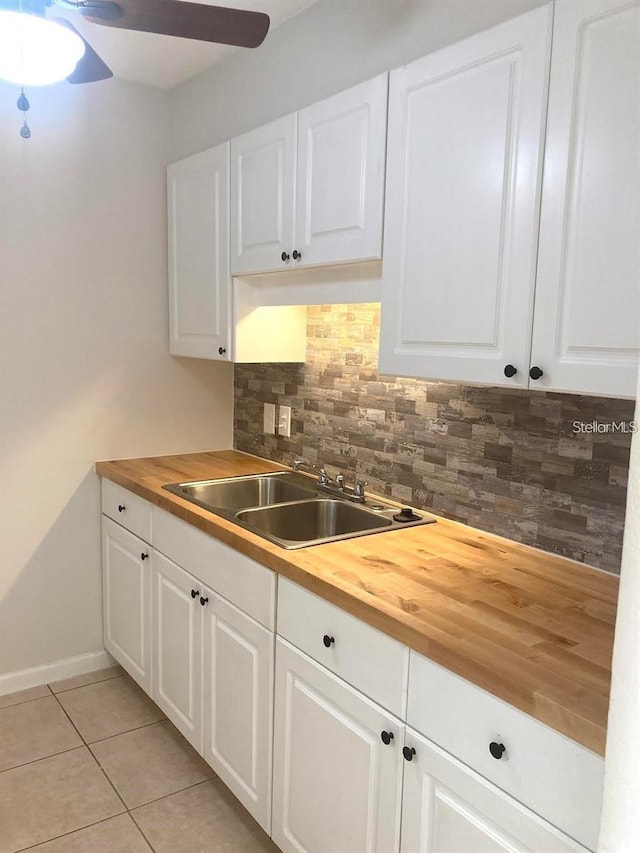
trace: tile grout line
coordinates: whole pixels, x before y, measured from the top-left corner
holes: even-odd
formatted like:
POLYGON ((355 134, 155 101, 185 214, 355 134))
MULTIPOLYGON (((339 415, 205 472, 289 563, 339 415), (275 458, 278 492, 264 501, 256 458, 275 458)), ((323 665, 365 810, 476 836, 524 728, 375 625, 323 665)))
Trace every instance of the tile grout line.
POLYGON ((53 757, 59 756, 75 750, 85 748, 87 745, 83 742, 62 750, 38 757, 22 763, 5 768, 0 771, 0 776, 5 773, 43 761, 53 757))
MULTIPOLYGON (((29 699, 25 699, 18 702, 0 707, 0 713, 5 710, 16 707, 33 702, 38 701, 49 698, 54 695, 50 688, 48 684, 43 685, 36 685, 39 686, 46 687, 49 691, 48 695, 36 697, 29 699)), ((14 694, 8 693, 10 694, 4 694, 5 696, 9 696, 14 694)), ((5 697, 0 696, 0 700, 5 697)), ((21 691, 15 691, 18 692, 23 692, 21 691)))
POLYGON ((56 697, 56 700, 65 715, 82 740, 85 748, 93 760, 105 779, 116 795, 123 807, 125 812, 129 812, 128 808, 122 797, 109 777, 106 772, 100 764, 90 747, 76 726, 64 707, 56 697))
POLYGON ((55 692, 52 688, 50 683, 46 685, 50 690, 53 695, 57 695, 97 684, 124 677, 126 673, 124 671, 98 680, 87 683, 61 689, 55 692))
POLYGON ((149 846, 153 853, 156 853, 155 849, 151 843, 149 839, 140 825, 139 825, 131 811, 126 812, 146 842, 149 846))
POLYGON ((140 804, 135 806, 128 810, 133 818, 133 811, 141 809, 169 798, 183 792, 208 783, 214 782, 214 779, 219 778, 214 774, 210 777, 199 781, 186 786, 185 787, 140 804))
POLYGON ((99 738, 95 740, 84 742, 90 747, 96 744, 101 743, 114 738, 155 725, 166 722, 170 722, 165 716, 161 719, 152 721, 118 733, 99 738))
POLYGON ((27 851, 36 850, 44 845, 57 840, 70 836, 74 834, 99 825, 123 816, 123 814, 129 814, 127 813, 120 813, 91 823, 73 830, 61 834, 37 843, 37 844, 14 851, 14 853, 26 853, 27 851))

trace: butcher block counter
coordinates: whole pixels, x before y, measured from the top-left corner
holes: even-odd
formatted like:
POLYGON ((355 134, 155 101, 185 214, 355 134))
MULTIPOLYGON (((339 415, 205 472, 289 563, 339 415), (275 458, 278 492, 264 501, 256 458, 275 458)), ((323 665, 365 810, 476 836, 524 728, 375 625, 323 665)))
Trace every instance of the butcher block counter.
POLYGON ((604 754, 618 579, 610 574, 438 517, 437 523, 288 551, 162 489, 165 484, 287 470, 283 466, 233 450, 99 462, 96 472, 333 603, 464 678, 596 752, 604 754))

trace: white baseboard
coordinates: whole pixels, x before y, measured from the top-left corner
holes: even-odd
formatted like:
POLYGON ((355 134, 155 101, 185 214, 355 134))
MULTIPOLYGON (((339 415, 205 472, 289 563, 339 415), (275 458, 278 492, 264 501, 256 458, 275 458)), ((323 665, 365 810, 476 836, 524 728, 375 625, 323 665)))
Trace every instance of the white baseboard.
POLYGON ((56 661, 51 663, 15 672, 0 675, 0 696, 37 686, 50 683, 73 676, 80 675, 114 665, 115 661, 106 651, 102 650, 56 661))

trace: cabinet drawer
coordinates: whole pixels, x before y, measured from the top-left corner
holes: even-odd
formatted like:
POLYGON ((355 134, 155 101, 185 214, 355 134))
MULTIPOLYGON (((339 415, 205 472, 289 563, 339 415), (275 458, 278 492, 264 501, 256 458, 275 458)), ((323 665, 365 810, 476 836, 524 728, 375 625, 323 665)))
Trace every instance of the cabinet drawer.
POLYGON ((411 651, 407 711, 407 723, 588 848, 596 850, 602 797, 604 763, 601 757, 481 689, 416 653, 411 651), (499 759, 494 758, 489 748, 492 743, 506 747, 499 759))
POLYGON ((102 512, 130 531, 151 544, 151 521, 152 515, 151 506, 148 502, 126 489, 103 477, 102 482, 102 512))
POLYGON ((408 664, 408 649, 398 642, 321 598, 284 578, 280 578, 278 586, 278 633, 294 645, 397 716, 404 718, 408 664))
POLYGON ((154 505, 153 510, 154 548, 184 568, 205 584, 269 629, 274 631, 275 619, 275 576, 273 572, 203 532, 154 505))

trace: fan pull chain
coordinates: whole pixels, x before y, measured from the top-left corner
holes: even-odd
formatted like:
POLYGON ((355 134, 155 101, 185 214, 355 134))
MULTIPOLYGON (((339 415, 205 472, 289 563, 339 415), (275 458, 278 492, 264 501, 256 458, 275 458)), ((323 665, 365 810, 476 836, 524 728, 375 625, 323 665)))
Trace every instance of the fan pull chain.
POLYGON ((29 139, 31 136, 31 131, 26 118, 26 113, 30 108, 30 103, 24 92, 24 87, 21 87, 21 93, 17 101, 17 107, 23 114, 23 124, 20 130, 20 136, 25 139, 29 139))
MULTIPOLYGON (((26 118, 26 114, 30 108, 30 103, 24 92, 24 86, 21 86, 21 93, 17 101, 17 107, 23 114, 23 124, 20 130, 20 135, 23 139, 27 139, 31 138, 31 131, 26 118)), ((24 70, 24 46, 21 39, 20 47, 22 56, 22 67, 24 70)), ((23 13, 23 9, 22 0, 18 0, 18 10, 21 16, 23 13)))

